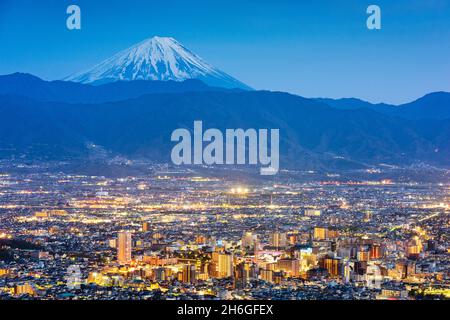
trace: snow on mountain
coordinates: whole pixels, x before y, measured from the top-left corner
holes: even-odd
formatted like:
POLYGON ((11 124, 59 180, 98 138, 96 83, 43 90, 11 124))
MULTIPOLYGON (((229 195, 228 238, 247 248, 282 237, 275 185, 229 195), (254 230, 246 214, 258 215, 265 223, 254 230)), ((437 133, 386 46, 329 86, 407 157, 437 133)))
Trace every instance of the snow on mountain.
POLYGON ((243 83, 211 65, 173 38, 169 37, 161 37, 155 36, 120 52, 98 64, 86 71, 68 76, 64 80, 84 83, 99 84, 123 80, 127 81, 134 80, 168 80, 183 81, 187 79, 198 79, 211 86, 216 86, 229 88, 252 89, 243 83))

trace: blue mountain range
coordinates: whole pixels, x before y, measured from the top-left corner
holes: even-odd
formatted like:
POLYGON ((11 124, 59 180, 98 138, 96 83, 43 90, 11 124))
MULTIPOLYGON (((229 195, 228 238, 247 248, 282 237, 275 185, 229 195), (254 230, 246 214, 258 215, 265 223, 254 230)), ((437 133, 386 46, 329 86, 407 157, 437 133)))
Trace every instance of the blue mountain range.
POLYGON ((393 106, 385 104, 375 105, 356 99, 309 99, 287 93, 211 87, 199 80, 192 79, 183 81, 154 81, 142 80, 120 81, 97 85, 77 83, 68 81, 45 81, 29 74, 17 73, 0 77, 0 158, 21 157, 27 159, 83 159, 97 153, 110 157, 118 155, 129 158, 143 158, 158 161, 170 161, 170 132, 179 127, 192 128, 193 120, 202 120, 205 126, 223 129, 230 128, 280 128, 281 166, 287 168, 323 169, 334 168, 365 168, 382 164, 407 165, 415 163, 424 163, 446 167, 450 167, 450 93, 440 92, 432 93, 405 105, 393 106))

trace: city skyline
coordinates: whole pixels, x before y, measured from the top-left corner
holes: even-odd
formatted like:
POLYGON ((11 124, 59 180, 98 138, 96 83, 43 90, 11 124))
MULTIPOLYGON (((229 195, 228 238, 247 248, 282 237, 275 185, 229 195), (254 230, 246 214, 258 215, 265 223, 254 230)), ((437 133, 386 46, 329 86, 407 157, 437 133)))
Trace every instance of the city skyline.
MULTIPOLYGON (((444 0, 316 1, 223 0, 167 1, 70 0, 24 1, 2 0, 0 10, 0 301, 40 300, 43 307, 50 300, 91 300, 134 301, 132 307, 113 310, 129 314, 138 299, 147 311, 160 308, 169 316, 213 316, 281 315, 301 309, 311 300, 314 311, 326 316, 316 301, 339 300, 335 306, 322 309, 339 315, 338 304, 348 313, 361 300, 416 300, 410 305, 421 307, 421 300, 450 300, 450 34, 450 1, 444 0)), ((376 301, 363 306, 376 309, 376 301)))
MULTIPOLYGON (((21 172, 0 175, 0 284, 0 299, 140 299, 161 300, 184 299, 204 300, 253 299, 312 300, 333 299, 372 300, 376 299, 399 300, 448 299, 449 244, 448 240, 449 184, 383 179, 384 173, 374 172, 352 179, 314 175, 311 181, 294 180, 292 173, 274 182, 228 177, 213 177, 213 172, 172 171, 160 165, 144 163, 153 170, 151 174, 118 177, 59 172, 47 175, 49 163, 35 164, 33 173, 21 172)), ((7 172, 13 163, 0 162, 0 172, 7 172)), ((133 164, 134 170, 144 164, 133 164)))

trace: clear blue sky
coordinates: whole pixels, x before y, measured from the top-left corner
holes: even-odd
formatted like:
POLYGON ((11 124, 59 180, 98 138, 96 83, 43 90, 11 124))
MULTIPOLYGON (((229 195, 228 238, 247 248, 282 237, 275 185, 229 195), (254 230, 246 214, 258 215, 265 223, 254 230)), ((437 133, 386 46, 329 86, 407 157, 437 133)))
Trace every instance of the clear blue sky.
POLYGON ((18 71, 31 73, 46 79, 58 79, 74 72, 83 70, 140 40, 156 35, 173 37, 212 64, 255 88, 286 91, 309 97, 358 97, 374 102, 400 103, 412 100, 432 91, 450 91, 450 0, 405 0, 373 1, 355 0, 317 1, 213 0, 118 1, 86 0, 0 0, 0 75, 18 71), (82 12, 82 31, 70 31, 65 27, 66 9, 69 4, 79 4, 82 12), (378 4, 382 10, 382 30, 372 32, 366 28, 366 9, 369 4, 378 4))

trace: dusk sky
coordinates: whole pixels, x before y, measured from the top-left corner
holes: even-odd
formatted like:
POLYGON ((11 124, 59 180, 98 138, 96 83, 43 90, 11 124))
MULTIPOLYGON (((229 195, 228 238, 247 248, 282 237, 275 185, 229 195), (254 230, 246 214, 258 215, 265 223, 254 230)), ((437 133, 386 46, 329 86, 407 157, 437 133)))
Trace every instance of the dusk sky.
POLYGON ((373 102, 401 103, 410 101, 432 91, 450 91, 450 0, 421 0, 369 1, 353 0, 337 1, 264 1, 204 0, 129 1, 56 0, 50 1, 0 0, 0 74, 28 72, 48 80, 60 79, 72 73, 86 69, 119 51, 147 38, 157 35, 174 37, 205 60, 256 89, 281 90, 309 97, 357 97, 373 102), (368 30, 366 26, 366 8, 371 4, 380 5, 382 12, 382 30, 368 30), (69 31, 66 27, 66 9, 72 3, 81 7, 82 29, 69 31))

